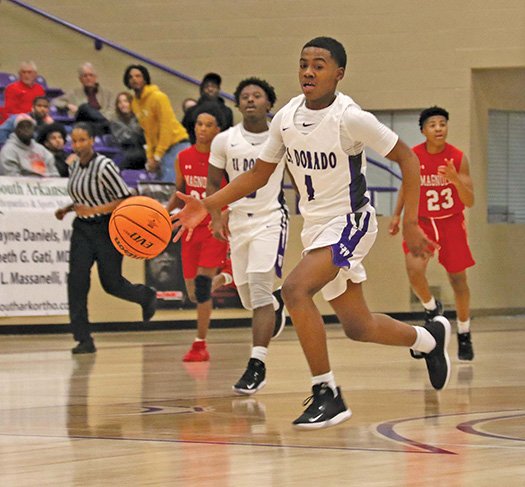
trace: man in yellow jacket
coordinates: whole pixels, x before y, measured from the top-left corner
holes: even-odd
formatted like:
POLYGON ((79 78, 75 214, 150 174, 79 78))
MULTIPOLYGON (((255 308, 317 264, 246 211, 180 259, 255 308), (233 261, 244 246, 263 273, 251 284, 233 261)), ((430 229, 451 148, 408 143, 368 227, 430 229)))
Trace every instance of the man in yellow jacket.
POLYGON ((156 173, 158 180, 165 182, 175 182, 175 175, 174 164, 179 152, 190 146, 188 135, 187 131, 177 119, 167 95, 161 91, 156 85, 151 84, 150 74, 146 67, 139 65, 129 65, 124 74, 124 84, 135 92, 132 104, 133 111, 144 131, 146 142, 146 153, 147 157, 146 168, 150 173, 156 173))

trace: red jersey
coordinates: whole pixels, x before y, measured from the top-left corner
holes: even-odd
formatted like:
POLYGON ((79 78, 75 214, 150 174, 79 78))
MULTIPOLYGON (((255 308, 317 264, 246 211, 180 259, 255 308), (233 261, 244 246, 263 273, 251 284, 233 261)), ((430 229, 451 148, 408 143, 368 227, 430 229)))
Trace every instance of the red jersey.
MULTIPOLYGON (((182 151, 178 154, 179 166, 185 181, 185 193, 199 199, 204 199, 206 196, 206 190, 209 159, 210 152, 203 153, 198 151, 194 144, 192 146, 182 151)), ((211 220, 210 214, 198 225, 201 226, 207 226, 211 220)), ((224 177, 221 183, 221 189, 226 183, 224 177)))
POLYGON ((429 218, 441 218, 462 212, 464 209, 464 205, 461 201, 456 188, 453 184, 447 181, 445 177, 438 174, 438 167, 446 165, 445 159, 453 159, 455 168, 459 172, 464 153, 450 144, 445 144, 444 150, 436 154, 430 154, 426 148, 426 143, 422 143, 412 148, 420 162, 420 171, 421 183, 419 207, 419 216, 429 218))

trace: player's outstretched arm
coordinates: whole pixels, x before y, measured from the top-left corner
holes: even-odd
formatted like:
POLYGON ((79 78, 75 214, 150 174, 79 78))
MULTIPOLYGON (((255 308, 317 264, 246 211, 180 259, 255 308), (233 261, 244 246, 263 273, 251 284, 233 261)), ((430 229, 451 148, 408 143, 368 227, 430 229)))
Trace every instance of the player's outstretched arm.
POLYGON ((276 168, 276 164, 269 163, 258 159, 253 168, 236 178, 223 188, 212 195, 200 201, 177 191, 177 197, 181 199, 185 205, 181 211, 172 217, 173 226, 178 229, 173 241, 179 240, 183 233, 188 230, 187 241, 191 238, 192 231, 206 216, 209 211, 218 210, 243 197, 256 191, 267 183, 269 178, 276 168))

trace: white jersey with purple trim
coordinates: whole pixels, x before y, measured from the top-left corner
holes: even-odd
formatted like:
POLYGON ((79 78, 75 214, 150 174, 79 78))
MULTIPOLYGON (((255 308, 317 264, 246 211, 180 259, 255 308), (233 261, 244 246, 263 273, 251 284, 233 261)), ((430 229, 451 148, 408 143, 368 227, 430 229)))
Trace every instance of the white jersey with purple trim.
MULTIPOLYGON (((268 131, 257 134, 246 131, 240 123, 226 131, 217 135, 212 142, 209 163, 218 168, 225 170, 230 181, 252 168, 259 155, 261 149, 269 134, 268 131)), ((229 205, 233 213, 240 214, 255 214, 260 215, 282 210, 284 203, 284 198, 282 190, 282 186, 284 167, 284 161, 281 161, 265 186, 253 193, 234 202, 229 205)))
POLYGON ((265 162, 278 163, 283 155, 300 193, 300 210, 306 222, 325 221, 337 216, 353 213, 366 206, 369 200, 365 177, 366 167, 365 144, 382 155, 386 155, 392 150, 398 139, 397 135, 381 123, 370 113, 363 110, 348 96, 338 93, 330 106, 322 110, 310 110, 306 108, 304 94, 294 98, 278 112, 271 124, 269 137, 259 156, 265 162))

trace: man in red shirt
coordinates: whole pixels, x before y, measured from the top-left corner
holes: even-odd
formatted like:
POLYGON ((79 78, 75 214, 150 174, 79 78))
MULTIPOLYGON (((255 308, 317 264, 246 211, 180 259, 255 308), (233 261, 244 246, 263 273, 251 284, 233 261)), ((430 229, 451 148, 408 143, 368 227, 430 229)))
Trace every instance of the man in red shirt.
MULTIPOLYGON (((474 205, 474 195, 468 160, 462 151, 447 143, 449 113, 445 109, 435 106, 422 110, 419 120, 420 130, 427 140, 412 148, 420 162, 421 186, 419 208, 419 224, 429 238, 440 245, 438 261, 446 270, 454 293, 457 317, 458 335, 458 359, 470 361, 474 356, 470 333, 470 292, 467 281, 466 269, 475 264, 468 243, 463 210, 474 205)), ((407 270, 411 286, 425 309, 425 320, 430 320, 435 316, 443 314, 443 305, 432 295, 426 276, 427 267, 430 257, 414 257, 403 242, 407 270)), ((398 234, 400 217, 404 202, 402 185, 390 227, 390 234, 398 234)), ((411 351, 413 358, 423 358, 419 353, 411 351)))
MULTIPOLYGON (((209 360, 209 354, 206 348, 206 338, 211 318, 211 314, 213 305, 211 295, 212 281, 226 260, 227 242, 215 239, 209 227, 212 218, 208 216, 194 231, 190 240, 182 239, 181 252, 184 278, 189 299, 197 305, 197 336, 192 346, 183 359, 186 362, 200 362, 209 360)), ((176 185, 177 190, 200 199, 205 198, 211 142, 220 131, 222 116, 219 110, 212 104, 203 104, 199 109, 196 119, 195 130, 196 141, 194 145, 180 152, 175 163, 176 185)), ((184 205, 174 193, 167 206, 168 212, 184 205)), ((223 180, 222 187, 227 183, 223 180)))
POLYGON ((19 79, 6 87, 4 93, 4 111, 2 121, 11 115, 30 112, 32 109, 32 104, 34 99, 39 96, 45 96, 45 89, 39 84, 35 82, 38 75, 36 66, 33 61, 25 61, 20 64, 19 73, 19 79))

